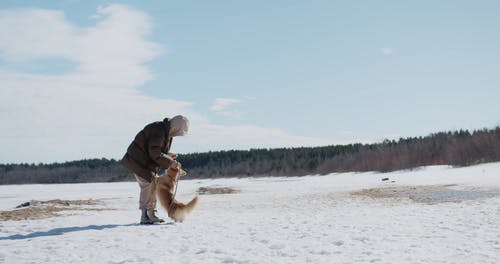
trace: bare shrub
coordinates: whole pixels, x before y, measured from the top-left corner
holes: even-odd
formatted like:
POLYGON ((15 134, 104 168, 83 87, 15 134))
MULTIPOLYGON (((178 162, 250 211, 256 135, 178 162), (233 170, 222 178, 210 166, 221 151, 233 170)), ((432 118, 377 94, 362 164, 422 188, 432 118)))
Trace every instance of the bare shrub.
POLYGON ((84 206, 92 206, 105 205, 102 201, 93 199, 85 200, 69 200, 53 199, 55 200, 41 201, 34 200, 23 203, 17 206, 18 209, 7 211, 0 211, 0 221, 8 221, 31 220, 61 216, 57 213, 63 211, 78 210, 92 211, 113 210, 113 209, 102 207, 81 207, 84 206))
POLYGON ((200 187, 197 191, 198 194, 203 195, 223 194, 228 194, 235 193, 239 192, 239 191, 230 187, 200 187))

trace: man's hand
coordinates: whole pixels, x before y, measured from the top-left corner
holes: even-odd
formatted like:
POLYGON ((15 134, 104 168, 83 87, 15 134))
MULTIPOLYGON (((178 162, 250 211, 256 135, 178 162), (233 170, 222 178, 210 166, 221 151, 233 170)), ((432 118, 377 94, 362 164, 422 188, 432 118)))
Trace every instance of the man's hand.
POLYGON ((168 156, 175 160, 177 158, 177 154, 175 153, 167 153, 167 157, 168 156))
POLYGON ((171 163, 170 167, 174 169, 180 169, 181 167, 180 161, 179 163, 177 160, 173 160, 171 163))

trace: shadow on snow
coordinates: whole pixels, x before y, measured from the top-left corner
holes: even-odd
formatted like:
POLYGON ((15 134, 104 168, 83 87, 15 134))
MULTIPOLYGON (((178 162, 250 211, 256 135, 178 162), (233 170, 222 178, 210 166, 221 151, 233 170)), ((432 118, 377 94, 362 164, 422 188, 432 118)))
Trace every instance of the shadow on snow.
MULTIPOLYGON (((23 235, 13 235, 5 237, 0 237, 0 240, 18 240, 36 238, 41 237, 56 236, 63 235, 67 233, 77 232, 81 231, 98 230, 111 229, 119 227, 143 226, 139 224, 131 224, 121 225, 111 224, 109 225, 98 225, 80 226, 72 227, 56 228, 48 231, 44 231, 34 232, 29 234, 23 235)), ((160 224, 163 225, 174 225, 173 221, 172 223, 160 224)), ((150 225, 153 226, 159 226, 157 225, 150 225)))

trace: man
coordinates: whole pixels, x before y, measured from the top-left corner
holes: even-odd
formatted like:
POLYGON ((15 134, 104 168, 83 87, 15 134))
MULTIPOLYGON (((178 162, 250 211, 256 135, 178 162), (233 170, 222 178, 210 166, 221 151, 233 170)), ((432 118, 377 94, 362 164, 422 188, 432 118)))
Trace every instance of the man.
POLYGON ((169 152, 172 142, 173 137, 186 135, 188 131, 189 123, 188 119, 180 114, 171 119, 167 118, 160 122, 154 122, 145 126, 137 135, 128 148, 121 162, 124 167, 133 172, 140 187, 140 194, 139 207, 141 211, 141 217, 140 224, 152 224, 158 222, 164 222, 164 220, 159 218, 155 215, 156 210, 156 192, 155 194, 156 183, 155 178, 160 168, 179 168, 180 164, 176 159, 177 155, 169 152))

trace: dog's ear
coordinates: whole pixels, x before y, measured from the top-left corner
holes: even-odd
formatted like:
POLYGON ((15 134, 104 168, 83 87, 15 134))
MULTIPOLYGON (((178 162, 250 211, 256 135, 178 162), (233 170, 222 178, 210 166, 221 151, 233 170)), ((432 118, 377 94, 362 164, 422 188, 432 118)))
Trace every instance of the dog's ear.
POLYGON ((168 168, 165 174, 170 177, 175 176, 176 172, 177 171, 173 171, 172 168, 168 168))

